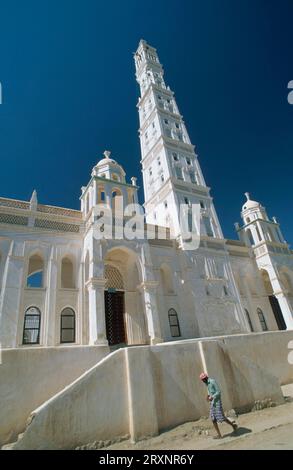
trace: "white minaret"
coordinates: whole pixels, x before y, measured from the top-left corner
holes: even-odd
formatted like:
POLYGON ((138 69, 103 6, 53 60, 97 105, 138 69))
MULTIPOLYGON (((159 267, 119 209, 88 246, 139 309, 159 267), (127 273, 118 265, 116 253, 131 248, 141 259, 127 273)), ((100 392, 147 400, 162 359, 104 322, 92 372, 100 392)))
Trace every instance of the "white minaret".
POLYGON ((181 231, 179 224, 180 204, 200 204, 201 210, 201 235, 206 237, 223 238, 221 229, 210 194, 210 188, 206 186, 194 148, 190 141, 182 116, 179 112, 173 92, 165 85, 163 68, 159 61, 156 49, 148 45, 145 40, 141 40, 137 51, 134 56, 136 68, 136 77, 140 86, 141 96, 138 103, 140 126, 139 130, 141 146, 146 218, 147 222, 171 228, 175 236, 180 235, 181 231))
POLYGON ((261 272, 267 294, 279 329, 293 329, 293 286, 292 277, 293 265, 291 251, 283 236, 278 222, 274 216, 271 220, 268 216, 265 208, 258 202, 251 199, 249 193, 245 193, 247 201, 243 204, 241 215, 243 222, 243 226, 235 225, 240 239, 248 246, 252 248, 258 267, 261 272))

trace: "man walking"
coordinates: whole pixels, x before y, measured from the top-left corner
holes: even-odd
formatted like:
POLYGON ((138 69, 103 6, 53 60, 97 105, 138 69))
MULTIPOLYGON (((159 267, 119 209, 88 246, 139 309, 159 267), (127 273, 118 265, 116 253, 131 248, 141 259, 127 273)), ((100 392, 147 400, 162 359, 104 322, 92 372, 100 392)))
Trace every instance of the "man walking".
POLYGON ((225 415, 222 407, 221 396, 221 391, 215 379, 209 378, 207 374, 203 372, 200 374, 200 378, 204 384, 208 387, 208 393, 207 400, 210 401, 210 416, 218 436, 213 437, 216 439, 221 439, 222 437, 218 426, 218 422, 225 422, 231 426, 235 432, 237 428, 237 424, 235 422, 231 422, 225 415))

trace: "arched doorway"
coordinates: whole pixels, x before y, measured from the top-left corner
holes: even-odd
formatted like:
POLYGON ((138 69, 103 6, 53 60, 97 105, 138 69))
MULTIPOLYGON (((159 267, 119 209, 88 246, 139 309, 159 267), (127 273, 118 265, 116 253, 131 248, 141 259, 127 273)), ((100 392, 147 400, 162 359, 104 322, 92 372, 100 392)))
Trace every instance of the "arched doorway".
POLYGON ((105 277, 106 281, 105 288, 105 308, 106 330, 106 335, 110 346, 121 344, 125 344, 127 341, 124 314, 124 307, 125 303, 124 298, 124 287, 122 275, 116 267, 109 265, 105 265, 105 277))
POLYGON ((140 286, 142 281, 141 267, 137 253, 123 246, 111 248, 105 255, 104 259, 105 267, 104 276, 106 281, 105 286, 105 308, 106 330, 107 337, 110 346, 121 344, 133 345, 146 344, 150 341, 147 332, 147 325, 141 290, 140 286))
POLYGON ((263 269, 261 269, 261 273, 265 288, 266 292, 268 296, 273 313, 279 330, 286 330, 286 324, 284 320, 282 312, 277 298, 274 294, 273 288, 270 279, 269 275, 267 271, 263 269))

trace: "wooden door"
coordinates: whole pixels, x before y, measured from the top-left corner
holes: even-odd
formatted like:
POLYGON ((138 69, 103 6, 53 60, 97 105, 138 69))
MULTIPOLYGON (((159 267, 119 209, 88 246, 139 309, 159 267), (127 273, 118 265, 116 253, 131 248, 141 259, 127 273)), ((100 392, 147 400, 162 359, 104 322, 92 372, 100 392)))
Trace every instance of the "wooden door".
POLYGON ((124 292, 113 292, 105 291, 105 304, 106 326, 106 332, 108 341, 110 346, 115 345, 122 343, 126 344, 126 334, 124 320, 124 292))

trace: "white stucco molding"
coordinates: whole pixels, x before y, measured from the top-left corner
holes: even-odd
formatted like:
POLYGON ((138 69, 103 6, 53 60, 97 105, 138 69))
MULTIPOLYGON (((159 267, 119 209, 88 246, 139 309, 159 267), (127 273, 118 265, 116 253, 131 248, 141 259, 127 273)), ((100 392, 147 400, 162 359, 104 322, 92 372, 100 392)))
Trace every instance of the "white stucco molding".
POLYGON ((86 285, 87 289, 92 288, 98 288, 103 289, 105 288, 106 280, 105 278, 98 278, 92 277, 94 278, 90 278, 85 284, 85 287, 86 285))

